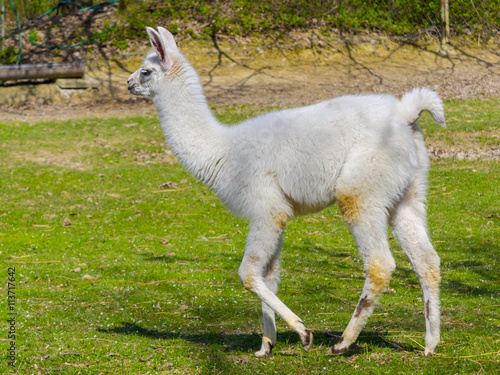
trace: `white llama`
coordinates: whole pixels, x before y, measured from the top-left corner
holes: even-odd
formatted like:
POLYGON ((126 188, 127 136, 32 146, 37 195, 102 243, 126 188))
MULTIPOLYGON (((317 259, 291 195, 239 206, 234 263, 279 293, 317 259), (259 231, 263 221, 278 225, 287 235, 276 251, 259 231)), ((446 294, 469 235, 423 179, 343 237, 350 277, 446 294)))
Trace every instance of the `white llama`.
POLYGON ((163 131, 174 154, 191 173, 210 187, 231 211, 250 220, 250 229, 239 274, 244 287, 258 296, 262 301, 264 331, 261 349, 254 354, 260 356, 270 355, 276 340, 275 313, 279 314, 293 330, 297 332, 306 351, 311 348, 313 337, 300 318, 277 297, 280 253, 285 226, 292 217, 318 211, 338 201, 341 213, 349 225, 363 259, 366 277, 360 300, 340 341, 330 350, 334 354, 342 354, 354 343, 371 313, 378 298, 388 284, 395 265, 387 240, 387 222, 391 227, 411 261, 420 281, 423 292, 426 328, 425 354, 432 357, 439 342, 440 309, 439 304, 440 260, 429 239, 427 232, 425 198, 429 162, 422 134, 416 122, 422 111, 429 111, 438 125, 445 126, 442 101, 435 92, 422 88, 406 93, 400 100, 388 95, 345 96, 305 107, 272 112, 246 121, 236 126, 226 126, 217 121, 208 107, 198 75, 179 51, 171 33, 160 26, 157 31, 148 27, 147 31, 154 51, 147 55, 143 64, 127 81, 131 94, 151 96, 156 106, 163 131))

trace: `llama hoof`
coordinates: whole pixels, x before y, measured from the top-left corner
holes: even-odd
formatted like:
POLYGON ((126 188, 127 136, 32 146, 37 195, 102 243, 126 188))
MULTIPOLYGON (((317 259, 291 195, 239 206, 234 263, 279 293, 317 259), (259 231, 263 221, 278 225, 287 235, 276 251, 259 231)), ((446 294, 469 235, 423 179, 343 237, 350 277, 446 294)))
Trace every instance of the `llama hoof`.
POLYGON ((332 355, 338 356, 343 354, 347 352, 348 350, 348 348, 345 348, 337 349, 334 347, 332 347, 331 352, 332 355))
POLYGON ((349 347, 350 347, 349 345, 345 346, 345 343, 343 346, 342 344, 344 340, 344 337, 342 336, 339 342, 331 348, 331 354, 336 356, 341 355, 348 351, 349 347))
POLYGON ((425 351, 425 356, 429 358, 434 356, 435 352, 436 351, 432 350, 426 348, 425 351))
POLYGON ((265 341, 263 341, 261 349, 258 351, 254 352, 254 356, 258 358, 269 356, 272 354, 272 350, 274 347, 274 345, 269 342, 265 341))
POLYGON ((336 356, 341 355, 347 352, 349 348, 350 347, 338 347, 340 346, 338 343, 337 345, 333 346, 331 350, 331 354, 336 356))
POLYGON ((309 351, 312 345, 313 341, 313 335, 309 329, 306 329, 304 335, 301 335, 301 341, 304 349, 307 353, 309 351))

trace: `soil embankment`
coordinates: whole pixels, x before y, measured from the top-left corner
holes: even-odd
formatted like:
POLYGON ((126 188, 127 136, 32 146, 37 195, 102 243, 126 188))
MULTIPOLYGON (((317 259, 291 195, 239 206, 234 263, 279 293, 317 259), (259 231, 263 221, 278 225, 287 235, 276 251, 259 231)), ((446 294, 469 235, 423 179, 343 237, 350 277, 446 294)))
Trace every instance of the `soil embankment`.
MULTIPOLYGON (((250 42, 246 43, 222 42, 218 51, 210 42, 185 41, 180 44, 181 49, 200 74, 209 102, 216 105, 230 105, 253 104, 260 106, 277 106, 284 107, 305 105, 340 95, 364 93, 389 93, 398 96, 414 87, 425 86, 437 91, 443 98, 500 97, 500 56, 498 45, 492 42, 480 48, 472 46, 450 46, 448 56, 443 56, 438 45, 434 41, 412 45, 385 40, 381 41, 374 40, 354 43, 336 41, 310 40, 304 38, 288 45, 269 45, 265 48, 250 42)), ((53 118, 68 118, 94 116, 117 116, 154 111, 151 102, 142 98, 133 97, 127 92, 126 81, 130 73, 138 68, 148 47, 145 41, 144 46, 131 56, 117 59, 95 61, 87 64, 87 75, 100 81, 98 89, 76 90, 62 90, 53 83, 14 85, 0 87, 0 119, 25 120, 30 121, 53 118)))

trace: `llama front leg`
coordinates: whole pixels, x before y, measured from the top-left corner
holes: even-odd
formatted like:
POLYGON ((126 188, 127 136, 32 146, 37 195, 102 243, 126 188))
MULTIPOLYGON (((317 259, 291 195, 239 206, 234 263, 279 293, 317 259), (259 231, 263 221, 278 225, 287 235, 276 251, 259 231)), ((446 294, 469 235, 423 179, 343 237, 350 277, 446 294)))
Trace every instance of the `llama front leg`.
POLYGON ((355 342, 368 319, 372 313, 375 304, 390 280, 392 274, 396 266, 388 245, 385 231, 386 221, 382 219, 378 221, 376 220, 370 224, 355 224, 351 223, 351 229, 359 248, 359 250, 363 256, 366 273, 366 278, 362 293, 359 301, 349 323, 342 336, 340 342, 335 345, 331 350, 332 354, 337 355, 343 354, 348 350, 349 346, 355 342))
POLYGON ((263 335, 261 349, 253 353, 257 357, 264 357, 272 354, 272 349, 274 348, 276 341, 276 332, 275 313, 266 303, 262 302, 263 322, 263 335))
POLYGON ((270 276, 269 267, 277 264, 282 233, 286 222, 272 219, 252 223, 246 246, 245 254, 239 269, 239 276, 245 288, 259 297, 263 303, 264 323, 264 335, 261 350, 255 353, 258 356, 269 354, 276 339, 276 330, 274 320, 274 312, 280 315, 290 328, 299 334, 303 347, 307 351, 311 348, 313 338, 312 334, 305 326, 301 319, 295 314, 276 296, 275 292, 277 285, 277 272, 275 278, 270 276), (276 287, 272 288, 275 282, 276 287))
MULTIPOLYGON (((264 330, 261 349, 253 354, 257 357, 263 357, 267 355, 271 355, 274 346, 276 342, 276 334, 275 313, 266 303, 262 302, 263 322, 263 330, 264 330)), ((265 268, 264 280, 269 289, 275 294, 277 294, 279 278, 279 261, 281 253, 282 237, 282 232, 276 248, 275 256, 271 259, 269 263, 265 268)))

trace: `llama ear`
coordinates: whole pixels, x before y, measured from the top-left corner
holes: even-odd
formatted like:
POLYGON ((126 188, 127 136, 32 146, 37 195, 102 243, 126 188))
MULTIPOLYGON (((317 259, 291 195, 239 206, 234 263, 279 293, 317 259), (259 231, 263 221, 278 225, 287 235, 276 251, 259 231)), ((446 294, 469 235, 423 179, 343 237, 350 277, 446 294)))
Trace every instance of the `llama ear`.
POLYGON ((161 36, 166 43, 167 47, 174 51, 178 52, 178 48, 176 44, 175 40, 173 36, 169 31, 162 27, 158 27, 158 31, 161 36))
POLYGON ((163 39, 159 33, 155 30, 149 27, 146 27, 146 30, 149 36, 151 44, 152 45, 160 60, 161 67, 165 70, 169 70, 171 63, 170 58, 168 57, 166 49, 166 45, 163 39))

